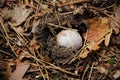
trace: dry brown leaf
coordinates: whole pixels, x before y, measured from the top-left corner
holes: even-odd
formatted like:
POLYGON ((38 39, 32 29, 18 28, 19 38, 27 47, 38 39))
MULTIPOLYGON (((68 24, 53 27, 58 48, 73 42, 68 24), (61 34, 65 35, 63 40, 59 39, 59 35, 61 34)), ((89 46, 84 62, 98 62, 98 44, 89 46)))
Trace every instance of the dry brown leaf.
POLYGON ((104 37, 108 32, 110 30, 108 24, 108 18, 104 17, 106 18, 98 17, 94 17, 96 18, 91 18, 93 19, 88 20, 88 24, 90 28, 89 28, 87 36, 88 36, 87 39, 87 43, 95 42, 104 37))
POLYGON ((37 32, 39 29, 37 28, 38 24, 39 26, 40 20, 37 20, 33 22, 33 25, 31 31, 33 33, 37 32))
POLYGON ((104 39, 105 41, 105 42, 106 47, 109 43, 110 38, 111 34, 110 32, 111 30, 108 25, 108 18, 104 17, 105 18, 99 17, 94 17, 96 18, 91 18, 93 19, 88 20, 88 24, 90 28, 89 29, 87 34, 86 32, 84 35, 84 39, 86 37, 86 33, 87 35, 87 40, 86 44, 87 46, 85 50, 85 51, 79 56, 83 58, 87 57, 88 53, 91 53, 89 52, 93 50, 97 50, 101 47, 99 45, 104 39), (106 38, 107 39, 104 38, 105 36, 106 38))
POLYGON ((96 69, 101 73, 107 74, 108 72, 108 71, 105 67, 101 66, 96 67, 96 69))
POLYGON ((3 14, 4 19, 8 19, 11 18, 12 14, 11 16, 12 12, 12 11, 8 9, 10 8, 4 8, 1 10, 1 14, 3 14))
POLYGON ((16 68, 16 70, 10 75, 9 80, 22 80, 22 78, 27 70, 30 66, 30 64, 28 63, 22 62, 18 62, 16 68))
POLYGON ((102 39, 97 42, 96 43, 94 42, 89 43, 89 44, 86 48, 85 50, 84 48, 84 52, 79 56, 82 58, 86 58, 88 55, 92 50, 96 50, 100 48, 99 44, 105 39, 102 39), (88 48, 88 49, 87 50, 87 48, 88 48))
POLYGON ((96 50, 100 48, 99 44, 105 39, 103 38, 95 42, 88 43, 87 48, 91 51, 92 50, 96 50))
POLYGON ((28 9, 24 7, 26 6, 23 5, 19 7, 15 7, 13 11, 12 12, 12 17, 11 15, 12 21, 14 26, 17 26, 24 22, 28 16, 29 16, 32 11, 32 9, 28 9))
MULTIPOLYGON (((110 25, 115 31, 117 35, 120 31, 120 24, 115 21, 116 20, 111 19, 110 25)), ((113 9, 114 11, 113 12, 115 16, 114 16, 117 21, 119 22, 120 20, 120 7, 115 6, 113 9)))
POLYGON ((117 70, 114 75, 113 74, 114 79, 118 79, 120 76, 120 70, 117 70))
POLYGON ((17 32, 23 35, 24 33, 24 29, 20 26, 16 28, 17 32))

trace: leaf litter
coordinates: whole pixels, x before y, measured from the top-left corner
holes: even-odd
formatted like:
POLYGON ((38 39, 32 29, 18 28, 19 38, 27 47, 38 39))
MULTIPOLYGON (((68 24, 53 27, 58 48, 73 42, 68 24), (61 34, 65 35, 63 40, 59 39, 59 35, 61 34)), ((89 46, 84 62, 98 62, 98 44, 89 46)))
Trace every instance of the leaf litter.
POLYGON ((59 80, 63 79, 68 80, 97 80, 116 79, 120 78, 119 71, 120 73, 120 49, 119 45, 120 37, 119 6, 119 2, 115 1, 103 0, 104 1, 96 0, 70 0, 72 1, 64 0, 48 0, 44 1, 32 0, 23 0, 19 1, 11 0, 2 0, 0 4, 0 60, 1 58, 0 64, 0 68, 2 72, 0 74, 1 79, 8 80, 6 79, 13 80, 22 80, 27 79, 40 80, 38 79, 47 80, 59 80), (78 31, 82 35, 84 43, 81 49, 76 50, 68 49, 64 47, 57 45, 56 40, 56 36, 60 31, 67 29, 72 29, 78 31), (115 62, 110 61, 111 58, 115 62))

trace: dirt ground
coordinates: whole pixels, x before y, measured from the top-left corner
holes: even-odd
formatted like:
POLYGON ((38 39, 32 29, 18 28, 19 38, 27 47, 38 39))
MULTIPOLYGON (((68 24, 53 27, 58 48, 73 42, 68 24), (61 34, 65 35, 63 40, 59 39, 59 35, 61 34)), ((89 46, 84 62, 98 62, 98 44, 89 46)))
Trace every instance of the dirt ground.
POLYGON ((0 80, 120 80, 120 21, 120 13, 119 15, 120 9, 120 0, 0 0, 0 80), (69 48, 64 47, 57 44, 56 37, 59 32, 68 29, 73 29, 77 30, 80 35, 82 35, 83 45, 82 47, 76 50, 69 48), (99 40, 98 35, 104 36, 99 39, 102 40, 100 43, 95 43, 91 49, 91 43, 95 40, 99 40), (108 26, 111 32, 105 33, 104 27, 108 26), (90 35, 94 35, 98 34, 96 37, 85 38, 88 32, 88 37, 90 35), (108 24, 102 24, 102 22, 104 19, 108 21, 108 24), (108 33, 111 36, 106 40, 105 38, 108 33), (87 55, 83 58, 85 51, 87 55), (100 19, 101 25, 100 26, 98 22, 100 19), (102 32, 96 32, 97 29, 102 32), (91 26, 97 26, 97 28, 95 27, 92 28, 91 26), (109 44, 106 46, 107 42, 109 44), (95 29, 92 31, 93 28, 95 29), (94 19, 99 19, 97 20, 94 19), (90 46, 90 47, 85 46, 90 46))

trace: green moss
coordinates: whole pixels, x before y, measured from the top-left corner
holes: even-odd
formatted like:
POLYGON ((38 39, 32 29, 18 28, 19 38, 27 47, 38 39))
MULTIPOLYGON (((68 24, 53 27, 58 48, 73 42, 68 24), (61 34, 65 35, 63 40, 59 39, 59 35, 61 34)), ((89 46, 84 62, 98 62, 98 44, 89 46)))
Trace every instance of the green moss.
POLYGON ((112 58, 111 57, 108 61, 108 63, 112 65, 113 63, 114 65, 114 59, 112 58))

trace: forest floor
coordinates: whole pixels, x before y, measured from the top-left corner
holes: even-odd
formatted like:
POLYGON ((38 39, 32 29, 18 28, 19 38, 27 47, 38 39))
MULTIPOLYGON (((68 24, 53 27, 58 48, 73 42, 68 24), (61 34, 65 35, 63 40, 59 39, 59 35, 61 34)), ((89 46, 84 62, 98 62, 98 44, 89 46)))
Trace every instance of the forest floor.
POLYGON ((120 6, 120 0, 0 0, 0 80, 120 80, 120 9, 119 4, 120 6), (59 46, 56 40, 56 37, 59 32, 63 30, 70 30, 68 29, 76 30, 82 37, 83 42, 82 47, 76 50, 62 46, 59 46))

